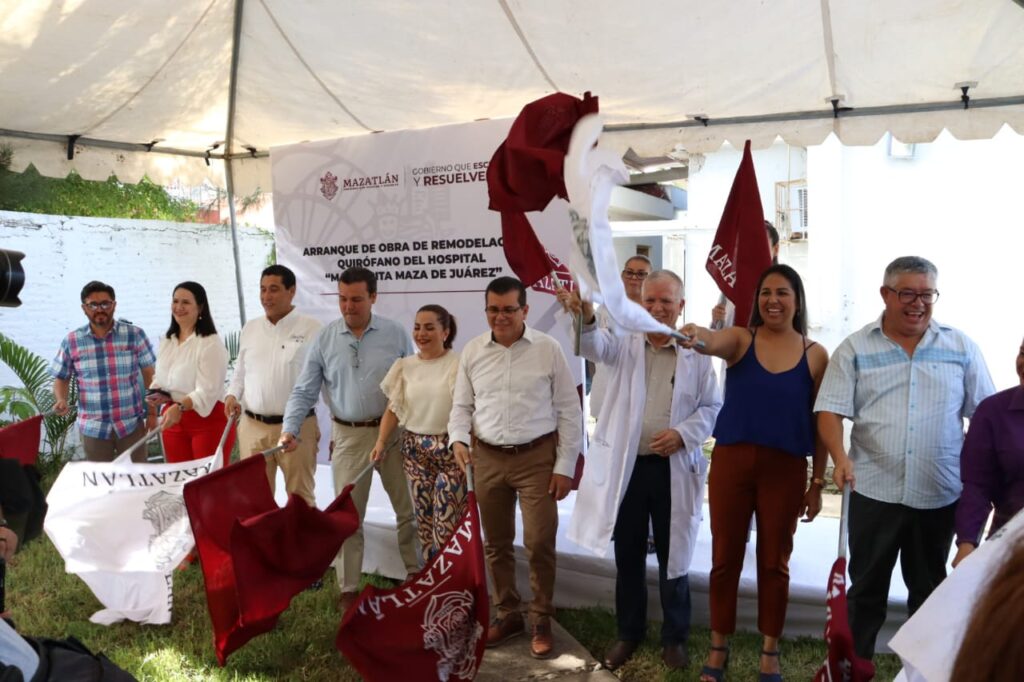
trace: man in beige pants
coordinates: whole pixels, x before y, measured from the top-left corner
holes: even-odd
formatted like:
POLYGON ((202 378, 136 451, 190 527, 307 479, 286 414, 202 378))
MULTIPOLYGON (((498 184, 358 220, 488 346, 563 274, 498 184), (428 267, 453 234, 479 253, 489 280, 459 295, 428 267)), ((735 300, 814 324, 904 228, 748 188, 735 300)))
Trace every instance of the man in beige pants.
POLYGON ((472 339, 462 351, 448 429, 454 457, 461 466, 474 463, 477 496, 485 538, 485 554, 493 585, 493 603, 498 614, 487 633, 487 647, 493 647, 525 631, 515 573, 515 507, 518 500, 523 522, 523 541, 529 561, 532 601, 529 606, 531 625, 531 655, 540 659, 553 655, 551 624, 556 566, 557 503, 569 493, 582 438, 581 410, 574 380, 559 342, 525 324, 528 309, 525 286, 516 278, 500 277, 489 283, 485 295, 487 321, 491 331, 472 339))
MULTIPOLYGON (((298 312, 292 302, 296 292, 296 279, 293 271, 283 265, 272 265, 263 270, 260 281, 260 301, 266 316, 248 321, 241 332, 238 357, 224 403, 227 417, 240 417, 238 428, 239 450, 243 458, 274 447, 280 439, 286 402, 302 367, 308 345, 323 327, 318 320, 298 312)), ((315 506, 314 479, 317 452, 320 435, 314 412, 310 410, 301 425, 299 443, 295 451, 266 457, 266 466, 271 492, 275 489, 277 470, 281 468, 288 494, 298 494, 311 506, 315 506)))
MULTIPOLYGON (((408 331, 394 321, 372 313, 372 306, 376 299, 376 275, 367 269, 355 267, 342 272, 338 286, 341 318, 325 326, 309 348, 303 368, 287 403, 280 442, 290 451, 295 449, 301 424, 324 387, 334 423, 332 431, 333 446, 331 463, 336 495, 370 463, 370 454, 376 442, 380 420, 388 404, 379 385, 394 361, 415 351, 408 331)), ((395 512, 400 553, 408 574, 414 574, 420 569, 412 502, 398 449, 399 433, 397 429, 387 446, 388 454, 378 465, 378 470, 395 512)), ((363 556, 362 526, 342 545, 337 573, 341 594, 339 605, 343 611, 354 602, 358 592, 363 556)), ((370 476, 365 476, 353 487, 352 498, 362 522, 369 497, 370 476)))

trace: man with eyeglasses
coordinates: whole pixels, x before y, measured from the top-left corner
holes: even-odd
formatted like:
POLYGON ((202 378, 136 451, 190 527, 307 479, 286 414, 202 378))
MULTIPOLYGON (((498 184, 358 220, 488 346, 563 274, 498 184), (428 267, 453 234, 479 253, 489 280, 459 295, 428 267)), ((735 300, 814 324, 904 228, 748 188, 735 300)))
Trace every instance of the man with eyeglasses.
POLYGON ((515 502, 518 497, 524 530, 523 540, 529 560, 532 601, 529 608, 532 629, 531 654, 536 658, 548 658, 553 652, 551 625, 556 564, 557 503, 569 493, 582 438, 581 411, 576 385, 559 342, 525 324, 528 311, 525 286, 515 277, 499 277, 488 284, 485 294, 485 315, 491 331, 470 340, 461 354, 448 429, 452 450, 460 466, 474 464, 475 486, 485 538, 485 553, 493 587, 493 602, 498 613, 487 634, 487 647, 493 647, 525 631, 515 573, 515 502))
MULTIPOLYGON (((72 377, 77 379, 78 399, 77 421, 86 460, 101 462, 111 461, 145 436, 147 429, 147 407, 143 399, 142 387, 150 384, 153 378, 155 358, 151 344, 142 329, 124 320, 115 319, 116 302, 114 288, 100 281, 91 281, 84 286, 80 296, 82 309, 90 323, 66 335, 48 370, 53 377, 54 412, 63 416, 69 412, 69 394, 72 377)), ((145 451, 132 452, 133 461, 146 462, 145 451)))
POLYGON ((964 419, 972 416, 978 404, 995 390, 979 347, 961 331, 932 320, 932 308, 939 297, 936 266, 924 258, 909 255, 889 263, 880 292, 885 306, 882 316, 845 339, 832 355, 816 400, 818 430, 834 461, 834 482, 841 488, 848 482, 853 489, 849 503, 850 589, 848 593, 848 613, 857 656, 869 659, 874 655, 876 638, 885 621, 891 576, 898 554, 908 591, 908 610, 911 616, 946 575, 946 564, 953 541, 955 507, 961 491, 960 452, 964 437, 964 419), (846 451, 843 435, 843 418, 853 420, 850 451, 846 451))
MULTIPOLYGON (((285 407, 280 442, 290 454, 298 445, 297 436, 324 387, 333 422, 331 464, 335 493, 339 494, 370 462, 370 454, 376 442, 381 418, 388 404, 380 385, 394 361, 415 352, 407 331, 399 323, 371 312, 377 297, 377 278, 371 270, 354 266, 341 273, 338 285, 339 307, 342 317, 326 325, 309 345, 304 364, 285 407)), ((387 444, 387 456, 376 466, 396 514, 399 550, 409 578, 419 570, 419 554, 416 543, 413 508, 399 452, 400 433, 397 428, 387 444)), ((363 556, 364 538, 361 527, 342 545, 336 570, 340 590, 339 609, 343 612, 355 602, 359 588, 363 556)), ((364 476, 353 488, 351 495, 361 522, 365 514, 371 483, 371 476, 364 476)))
MULTIPOLYGON (((642 306, 642 289, 645 281, 652 270, 651 261, 645 255, 637 254, 627 260, 622 271, 621 276, 627 298, 642 306)), ((597 363, 593 368, 593 376, 589 395, 590 415, 598 415, 606 392, 609 371, 607 367, 597 363)), ((617 331, 614 322, 607 314, 606 310, 602 307, 596 312, 597 328, 607 329, 613 333, 617 331)), ((588 360, 588 366, 594 364, 588 360)))
MULTIPOLYGON (((597 328, 593 307, 574 292, 567 296, 571 309, 581 311, 583 324, 580 354, 605 366, 615 387, 591 443, 592 461, 603 462, 608 473, 601 485, 581 483, 568 537, 588 546, 604 547, 610 538, 614 543, 617 640, 605 654, 604 666, 612 671, 627 663, 647 635, 647 574, 648 528, 652 528, 659 569, 659 588, 663 619, 661 630, 662 660, 672 670, 688 666, 688 640, 691 617, 691 602, 688 572, 700 525, 707 462, 701 447, 711 433, 722 402, 710 358, 679 346, 669 335, 637 332, 619 335, 597 328)), ((683 281, 671 270, 659 270, 645 278, 641 305, 658 321, 673 329, 684 309, 683 281)))

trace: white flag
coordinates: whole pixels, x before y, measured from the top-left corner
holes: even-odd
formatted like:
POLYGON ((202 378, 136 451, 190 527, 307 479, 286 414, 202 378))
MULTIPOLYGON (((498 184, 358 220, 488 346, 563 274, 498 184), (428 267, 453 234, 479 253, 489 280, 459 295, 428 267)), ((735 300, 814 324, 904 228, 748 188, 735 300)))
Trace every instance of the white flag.
POLYGON ((142 623, 163 624, 171 621, 173 570, 184 560, 194 543, 188 516, 182 499, 182 489, 186 483, 210 472, 221 460, 219 447, 217 455, 182 463, 136 464, 124 458, 108 463, 77 461, 65 465, 47 497, 49 509, 43 528, 65 561, 67 572, 78 574, 106 608, 90 617, 93 622, 108 624, 126 619, 142 623))
POLYGON ((888 644, 891 649, 900 656, 904 667, 902 673, 907 682, 948 682, 974 607, 1014 545, 1024 536, 1024 511, 1017 514, 966 558, 939 585, 909 620, 905 622, 888 644))
POLYGON ((599 114, 591 114, 582 118, 575 126, 564 163, 564 179, 570 204, 573 238, 570 242, 570 268, 578 284, 582 299, 603 305, 620 330, 627 332, 647 332, 671 334, 674 330, 656 320, 642 307, 626 296, 614 250, 608 212, 612 190, 629 178, 621 158, 609 151, 594 148, 602 130, 603 120, 599 114))

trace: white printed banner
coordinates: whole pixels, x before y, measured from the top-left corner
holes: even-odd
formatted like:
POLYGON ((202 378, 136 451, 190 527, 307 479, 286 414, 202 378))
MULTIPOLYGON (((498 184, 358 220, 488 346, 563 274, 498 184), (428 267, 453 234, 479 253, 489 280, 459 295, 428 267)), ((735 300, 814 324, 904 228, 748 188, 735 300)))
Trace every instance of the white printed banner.
POLYGON ((169 623, 171 618, 172 572, 184 559, 194 544, 190 525, 182 497, 183 486, 210 471, 215 464, 215 456, 183 463, 139 464, 128 462, 71 462, 65 465, 46 498, 50 507, 43 527, 65 562, 67 572, 79 575, 89 586, 105 608, 92 616, 93 622, 108 624, 124 619, 153 624, 169 623))
MULTIPOLYGON (((457 319, 456 349, 487 329, 484 311, 484 288, 493 277, 513 275, 504 257, 499 213, 489 210, 486 173, 489 160, 506 135, 513 120, 503 119, 425 129, 366 135, 271 149, 278 261, 296 271, 299 282, 296 306, 326 322, 339 318, 336 296, 338 275, 349 266, 363 266, 377 273, 379 296, 374 310, 411 328, 417 308, 429 302, 445 306, 457 319)), ((557 304, 553 282, 545 277, 528 292, 528 324, 559 339, 571 360, 572 354, 568 325, 556 322, 557 304)), ((566 262, 571 234, 567 203, 556 198, 543 212, 527 214, 542 244, 559 261, 566 262)), ((579 384, 582 362, 570 362, 579 384)))

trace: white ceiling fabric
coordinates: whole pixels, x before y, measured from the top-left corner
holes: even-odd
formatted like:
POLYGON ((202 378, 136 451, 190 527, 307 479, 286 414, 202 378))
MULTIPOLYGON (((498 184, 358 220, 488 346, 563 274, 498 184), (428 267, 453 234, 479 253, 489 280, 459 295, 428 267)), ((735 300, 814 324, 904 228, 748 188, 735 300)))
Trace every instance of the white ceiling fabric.
MULTIPOLYGON (((603 144, 649 157, 675 151, 706 152, 750 138, 755 148, 769 146, 778 135, 795 145, 817 144, 833 132, 846 144, 873 144, 888 130, 905 142, 929 142, 945 128, 959 139, 990 137, 1005 123, 1024 134, 1024 8, 1010 0, 731 0, 722 3, 699 0, 376 0, 244 0, 232 153, 304 141, 516 115, 524 104, 553 91, 596 93, 608 125, 678 124, 670 127, 607 133, 603 144), (960 102, 959 82, 977 82, 968 93, 973 101, 1016 98, 1011 105, 896 114, 828 116, 834 95, 857 114, 871 108, 960 102), (708 116, 711 125, 677 125, 696 115, 708 116), (738 117, 760 117, 749 124, 717 124, 738 117), (818 112, 822 118, 794 119, 792 112, 818 112)), ((203 153, 219 142, 214 154, 224 151, 235 0, 0 0, 0 140, 14 145, 16 169, 33 162, 43 174, 62 175, 74 166, 84 177, 104 179, 112 171, 123 180, 209 177, 220 184, 220 162, 166 154, 106 149, 83 143, 70 163, 61 142, 2 137, 2 130, 98 139, 203 153)), ((248 161, 236 182, 240 195, 258 185, 270 189, 265 160, 248 161)))

